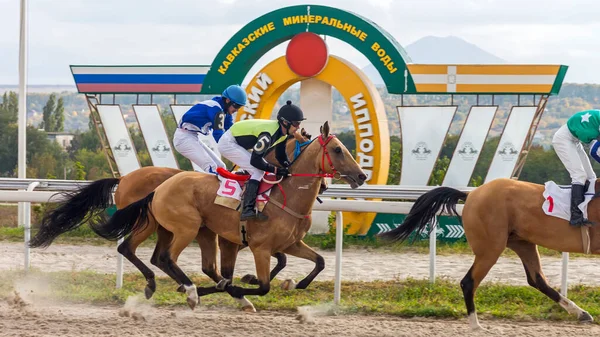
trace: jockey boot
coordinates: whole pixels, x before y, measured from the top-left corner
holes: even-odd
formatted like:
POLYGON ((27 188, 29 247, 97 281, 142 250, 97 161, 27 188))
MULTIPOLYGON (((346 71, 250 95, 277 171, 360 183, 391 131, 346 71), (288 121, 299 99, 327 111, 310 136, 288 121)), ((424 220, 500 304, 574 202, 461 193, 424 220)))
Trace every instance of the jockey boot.
POLYGON ((243 197, 243 207, 242 212, 240 217, 240 221, 244 221, 252 219, 265 220, 269 218, 260 212, 256 212, 255 208, 257 196, 260 181, 251 179, 246 182, 245 190, 243 197))
POLYGON ((583 226, 591 223, 586 219, 584 219, 584 215, 577 205, 581 204, 584 200, 584 185, 578 184, 572 184, 571 191, 571 212, 570 225, 575 226, 583 226))

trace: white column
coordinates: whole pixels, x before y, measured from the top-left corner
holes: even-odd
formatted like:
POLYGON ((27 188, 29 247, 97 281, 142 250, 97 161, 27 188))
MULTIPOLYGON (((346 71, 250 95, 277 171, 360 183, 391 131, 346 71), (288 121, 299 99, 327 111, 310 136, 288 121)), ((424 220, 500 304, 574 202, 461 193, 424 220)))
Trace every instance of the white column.
MULTIPOLYGON (((291 102, 300 106, 303 111, 306 120, 302 123, 302 127, 315 138, 320 134, 320 127, 328 120, 331 127, 333 121, 332 106, 332 85, 316 79, 312 78, 301 81, 300 98, 300 102, 291 102)), ((309 232, 313 234, 328 232, 328 217, 331 212, 325 211, 313 211, 312 218, 312 225, 309 232)))
MULTIPOLYGON (((299 105, 303 111, 306 120, 302 124, 306 131, 315 137, 319 134, 320 126, 322 126, 325 121, 329 121, 330 126, 332 123, 332 86, 329 84, 317 79, 309 79, 301 81, 300 98, 299 105)), ((291 102, 295 104, 299 102, 291 102)))
POLYGON ((342 262, 343 236, 343 216, 341 211, 336 211, 336 256, 335 269, 334 292, 334 304, 339 306, 341 299, 341 284, 342 262))

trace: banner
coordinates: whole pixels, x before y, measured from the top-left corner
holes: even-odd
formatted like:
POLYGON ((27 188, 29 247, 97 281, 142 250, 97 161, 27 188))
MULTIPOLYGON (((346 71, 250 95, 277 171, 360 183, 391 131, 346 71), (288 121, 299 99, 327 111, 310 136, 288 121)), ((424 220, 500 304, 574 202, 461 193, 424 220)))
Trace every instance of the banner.
POLYGON ((400 185, 419 186, 425 186, 428 182, 454 115, 458 106, 419 106, 409 107, 397 106, 400 121, 402 141, 402 161, 400 185))
POLYGON ((178 168, 177 162, 173 152, 173 150, 165 129, 164 124, 161 118, 159 109, 157 105, 133 105, 133 108, 150 156, 152 160, 153 166, 163 167, 178 168))
POLYGON ((507 121, 499 143, 488 171, 485 181, 486 183, 497 178, 510 178, 515 167, 537 109, 536 105, 528 107, 513 107, 507 121))
POLYGON ((447 186, 461 187, 468 186, 472 174, 491 126, 494 116, 497 110, 497 106, 473 106, 471 108, 450 163, 442 185, 447 186))
POLYGON ((134 146, 129 134, 119 105, 107 105, 97 104, 97 109, 108 141, 120 175, 123 176, 137 169, 141 166, 138 160, 134 146))

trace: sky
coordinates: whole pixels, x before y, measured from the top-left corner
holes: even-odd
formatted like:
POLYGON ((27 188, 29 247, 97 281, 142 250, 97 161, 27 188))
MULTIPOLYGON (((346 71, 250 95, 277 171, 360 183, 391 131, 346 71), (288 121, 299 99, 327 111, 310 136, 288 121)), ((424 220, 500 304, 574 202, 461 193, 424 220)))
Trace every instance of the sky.
MULTIPOLYGON (((230 37, 247 23, 265 13, 284 6, 312 3, 335 7, 359 14, 375 22, 393 36, 401 45, 405 46, 425 36, 457 36, 511 63, 520 64, 562 64, 570 66, 564 82, 587 83, 600 83, 600 1, 595 0, 367 0, 297 1, 293 0, 168 0, 28 0, 29 25, 28 84, 74 85, 69 64, 92 65, 157 64, 166 65, 189 64, 210 64, 220 49, 230 37)), ((0 84, 18 84, 19 25, 20 0, 0 0, 0 84)), ((330 38, 328 41, 330 52, 345 58, 362 68, 370 64, 366 58, 345 42, 330 38)), ((284 54, 286 42, 264 55, 249 73, 247 79, 271 60, 284 54)))

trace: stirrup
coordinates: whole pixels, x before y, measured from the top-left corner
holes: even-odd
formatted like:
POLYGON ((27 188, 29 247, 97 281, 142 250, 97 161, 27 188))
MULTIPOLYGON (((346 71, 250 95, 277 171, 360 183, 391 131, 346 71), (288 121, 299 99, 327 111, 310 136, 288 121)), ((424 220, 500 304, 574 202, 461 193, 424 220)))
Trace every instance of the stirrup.
POLYGON ((242 218, 243 216, 243 212, 240 216, 240 221, 246 221, 252 219, 254 219, 260 221, 264 221, 268 219, 268 216, 267 216, 261 212, 257 211, 254 211, 252 215, 247 217, 248 218, 242 218))

